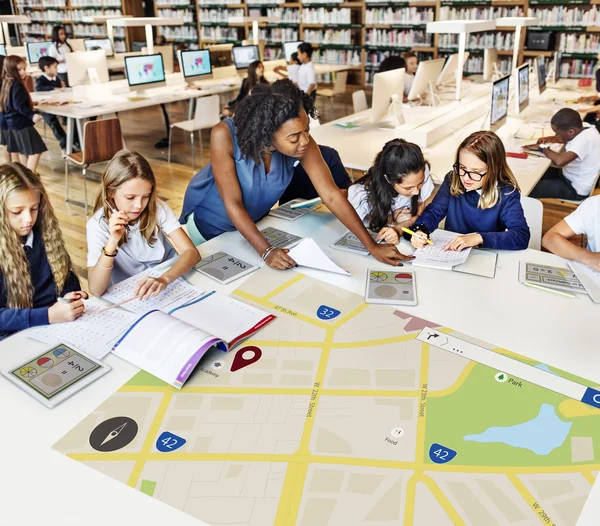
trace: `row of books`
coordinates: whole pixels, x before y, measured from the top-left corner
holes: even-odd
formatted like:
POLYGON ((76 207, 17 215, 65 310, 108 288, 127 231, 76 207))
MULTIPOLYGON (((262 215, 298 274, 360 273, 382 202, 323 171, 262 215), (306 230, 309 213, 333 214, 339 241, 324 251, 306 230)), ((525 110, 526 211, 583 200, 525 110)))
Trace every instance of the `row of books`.
POLYGON ((561 6, 529 8, 527 16, 536 16, 540 21, 539 26, 600 26, 600 11, 595 5, 588 9, 584 9, 577 7, 569 7, 565 5, 559 5, 561 6))
POLYGON ((583 34, 579 33, 573 34, 561 33, 560 35, 558 49, 560 52, 575 53, 598 53, 600 50, 600 35, 590 34, 583 34))
POLYGON ((365 11, 365 22, 367 25, 372 24, 421 24, 433 21, 435 20, 435 9, 431 8, 426 9, 414 7, 389 7, 385 8, 370 8, 365 11))

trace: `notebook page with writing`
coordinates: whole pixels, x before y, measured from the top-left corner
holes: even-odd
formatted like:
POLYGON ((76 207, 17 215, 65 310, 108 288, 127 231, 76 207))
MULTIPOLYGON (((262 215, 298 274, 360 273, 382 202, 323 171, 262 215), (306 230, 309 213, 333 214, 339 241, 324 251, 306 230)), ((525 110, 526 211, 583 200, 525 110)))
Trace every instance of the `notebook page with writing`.
POLYGON ((112 352, 118 356, 158 378, 180 389, 200 360, 209 349, 220 342, 218 338, 171 316, 161 311, 152 311, 141 317, 119 341, 112 352))
POLYGON ((197 301, 170 312, 171 316, 216 336, 227 343, 230 348, 244 340, 274 319, 276 317, 266 313, 261 310, 230 297, 213 292, 197 301))
POLYGON ((466 262, 471 251, 471 247, 458 251, 448 251, 444 250, 448 243, 460 234, 438 229, 433 232, 430 236, 430 240, 432 241, 432 245, 427 245, 423 248, 415 250, 414 256, 413 265, 450 270, 456 265, 462 264, 466 262))

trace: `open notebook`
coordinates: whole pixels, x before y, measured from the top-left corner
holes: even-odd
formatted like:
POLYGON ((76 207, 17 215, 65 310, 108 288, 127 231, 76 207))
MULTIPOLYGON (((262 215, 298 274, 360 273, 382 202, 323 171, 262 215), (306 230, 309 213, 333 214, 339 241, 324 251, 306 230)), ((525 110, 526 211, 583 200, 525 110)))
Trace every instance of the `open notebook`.
POLYGON ((179 307, 168 313, 158 310, 148 312, 138 319, 115 345, 113 352, 136 366, 177 388, 181 388, 201 359, 211 347, 215 346, 225 352, 242 343, 276 318, 274 315, 268 315, 256 308, 229 297, 212 292, 191 303, 179 307))

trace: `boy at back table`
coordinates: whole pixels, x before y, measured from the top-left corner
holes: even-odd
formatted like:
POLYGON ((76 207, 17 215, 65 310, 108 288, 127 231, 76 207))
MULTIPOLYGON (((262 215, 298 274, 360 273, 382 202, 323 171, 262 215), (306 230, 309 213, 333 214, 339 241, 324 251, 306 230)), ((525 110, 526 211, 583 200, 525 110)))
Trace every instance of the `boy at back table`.
POLYGON ((297 55, 301 63, 301 64, 298 74, 298 87, 310 96, 315 101, 317 91, 317 81, 315 68, 311 60, 313 49, 312 45, 305 42, 299 45, 297 55))
POLYGON ((568 108, 562 108, 551 118, 551 126, 556 136, 538 139, 538 144, 544 147, 540 150, 554 164, 547 171, 531 192, 530 197, 539 198, 560 198, 581 201, 590 195, 600 170, 600 135, 595 127, 584 128, 580 115, 575 110, 568 108), (555 152, 546 146, 550 143, 565 143, 565 150, 561 153, 555 152))

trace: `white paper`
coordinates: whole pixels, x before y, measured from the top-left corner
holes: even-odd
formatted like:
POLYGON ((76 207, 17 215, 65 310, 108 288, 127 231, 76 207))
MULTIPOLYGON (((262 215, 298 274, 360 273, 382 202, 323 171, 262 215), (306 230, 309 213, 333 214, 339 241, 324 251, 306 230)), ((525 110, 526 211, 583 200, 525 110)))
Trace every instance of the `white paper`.
POLYGON ((600 303, 600 272, 596 271, 584 264, 573 261, 568 261, 568 264, 587 291, 589 295, 595 303, 600 303))
POLYGON ((310 268, 347 275, 351 275, 350 272, 338 266, 332 259, 330 254, 322 250, 312 238, 306 238, 301 242, 289 251, 289 256, 300 266, 304 266, 310 268))
POLYGON ((466 262, 471 251, 471 247, 458 251, 444 251, 445 246, 459 234, 453 232, 437 229, 430 236, 433 245, 427 244, 424 248, 418 249, 414 252, 415 259, 414 261, 417 265, 426 266, 451 270, 455 265, 459 265, 466 262))
POLYGON ((108 306, 96 299, 85 301, 85 313, 74 322, 53 324, 30 329, 25 333, 29 337, 50 344, 64 343, 76 349, 80 349, 96 359, 101 359, 111 351, 114 345, 126 330, 137 320, 138 316, 119 308, 115 308, 100 314, 98 312, 108 306))
MULTIPOLYGON (((197 299, 203 295, 205 291, 196 288, 186 283, 183 279, 179 278, 173 282, 157 296, 144 301, 137 299, 123 305, 123 308, 140 315, 152 310, 159 310, 167 312, 189 302, 197 299)), ((142 278, 147 276, 156 277, 160 276, 164 272, 165 266, 156 267, 147 269, 147 270, 117 284, 110 288, 102 297, 102 298, 115 304, 122 302, 134 296, 134 292, 137 285, 142 278)))

